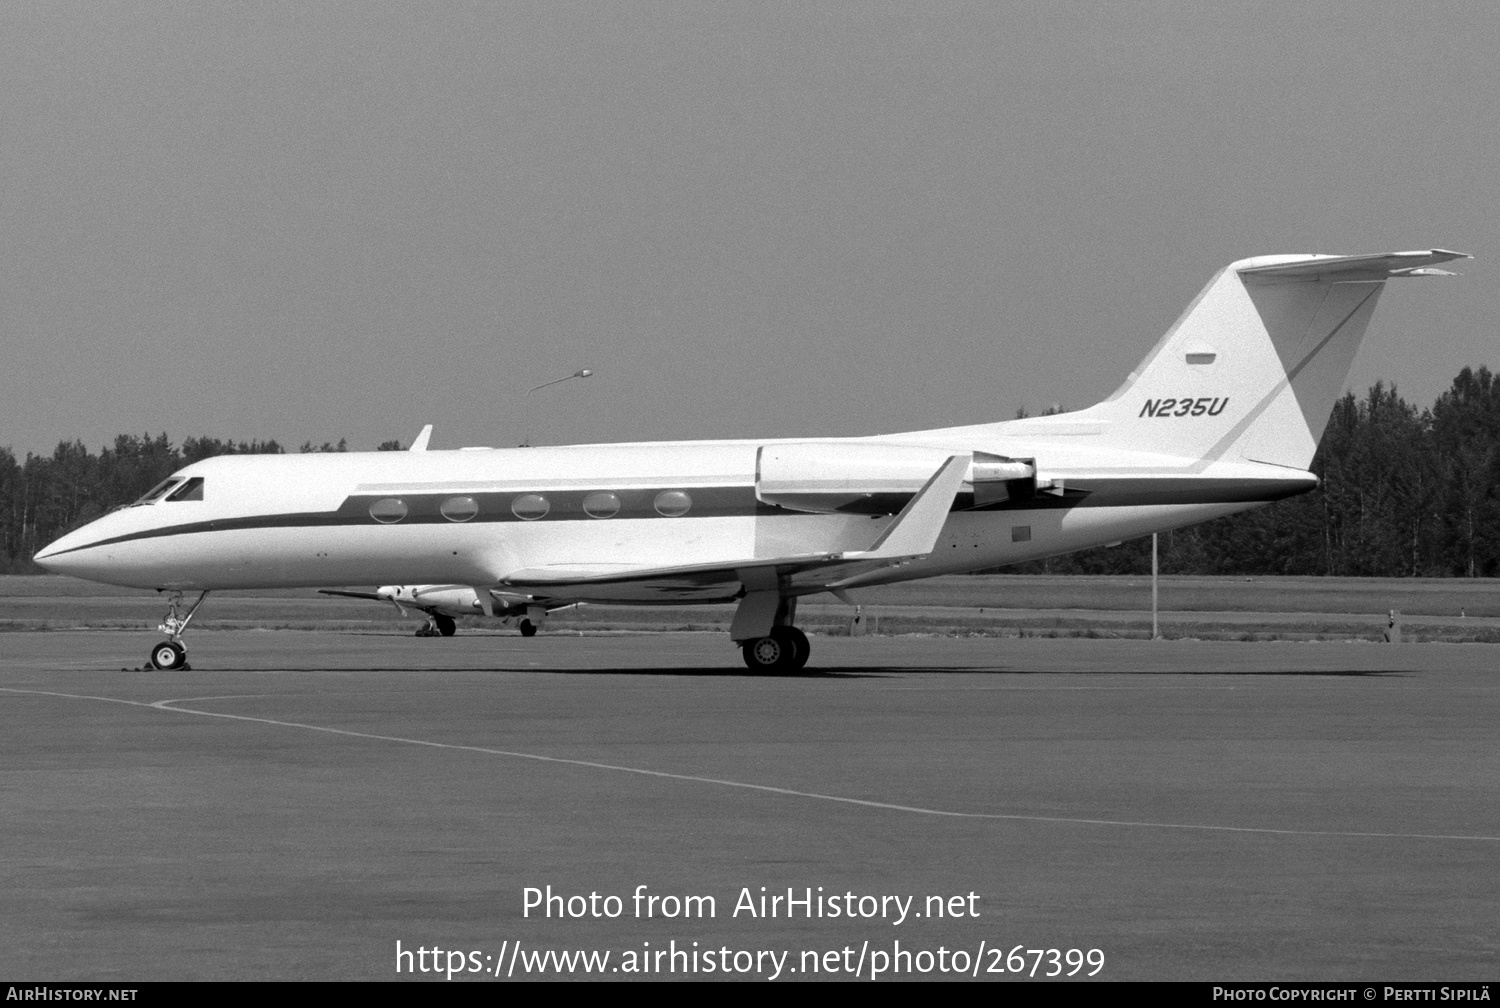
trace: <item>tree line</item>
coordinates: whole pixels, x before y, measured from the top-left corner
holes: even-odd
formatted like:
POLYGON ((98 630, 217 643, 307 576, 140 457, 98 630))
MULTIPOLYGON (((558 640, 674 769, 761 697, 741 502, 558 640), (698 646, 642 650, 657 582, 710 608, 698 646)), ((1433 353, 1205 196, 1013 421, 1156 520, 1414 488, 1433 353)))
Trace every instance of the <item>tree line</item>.
MULTIPOLYGON (((1486 368, 1465 368, 1430 408, 1420 408, 1402 398, 1395 387, 1378 382, 1361 398, 1350 392, 1337 401, 1310 469, 1321 479, 1314 491, 1260 508, 1159 535, 1161 572, 1187 574, 1407 577, 1493 577, 1500 573, 1500 538, 1493 534, 1500 509, 1500 381, 1486 368)), ((1016 573, 1059 573, 1144 574, 1150 571, 1150 537, 1111 548, 1099 548, 1007 568, 1016 573)))
MULTIPOLYGON (((1418 577, 1493 577, 1500 573, 1500 538, 1493 534, 1500 511, 1500 381, 1484 367, 1463 370, 1429 409, 1405 401, 1393 386, 1377 383, 1361 398, 1349 392, 1337 402, 1311 468, 1321 481, 1317 490, 1290 499, 1159 536, 1161 571, 1186 574, 1418 577)), ((216 455, 285 452, 277 441, 237 441, 191 436, 175 447, 165 435, 121 435, 95 455, 81 441, 61 442, 50 456, 29 454, 21 461, 8 449, 0 448, 0 572, 40 573, 30 559, 36 551, 66 531, 136 498, 182 466, 216 455)), ((1143 574, 1150 570, 1150 537, 1003 569, 1015 573, 1143 574)), ((347 443, 302 444, 300 451, 345 451, 347 443)), ((386 441, 380 450, 401 450, 400 441, 386 441)))
MULTIPOLYGON (((286 449, 275 440, 234 441, 208 437, 190 437, 175 447, 164 432, 155 436, 122 434, 95 455, 79 440, 61 442, 50 456, 30 454, 21 462, 9 448, 0 447, 0 573, 44 573, 29 559, 41 548, 69 530, 94 519, 116 507, 134 501, 179 468, 213 456, 232 454, 282 454, 286 449)), ((302 444, 300 452, 347 452, 347 442, 342 439, 336 444, 302 444)), ((399 442, 386 442, 381 449, 400 448, 399 442)))

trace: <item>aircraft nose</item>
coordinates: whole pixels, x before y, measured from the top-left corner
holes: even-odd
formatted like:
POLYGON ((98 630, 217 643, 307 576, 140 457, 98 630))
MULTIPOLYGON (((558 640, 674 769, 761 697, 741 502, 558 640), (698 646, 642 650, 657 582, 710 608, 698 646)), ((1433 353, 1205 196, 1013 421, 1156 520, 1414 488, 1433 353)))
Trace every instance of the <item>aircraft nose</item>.
POLYGON ((112 516, 106 515, 67 532, 33 555, 33 562, 50 572, 93 580, 107 566, 108 558, 102 543, 115 527, 109 523, 112 516))
POLYGON ((85 538, 74 532, 57 539, 33 556, 32 561, 52 573, 80 576, 91 565, 85 556, 90 550, 77 548, 87 545, 85 538))

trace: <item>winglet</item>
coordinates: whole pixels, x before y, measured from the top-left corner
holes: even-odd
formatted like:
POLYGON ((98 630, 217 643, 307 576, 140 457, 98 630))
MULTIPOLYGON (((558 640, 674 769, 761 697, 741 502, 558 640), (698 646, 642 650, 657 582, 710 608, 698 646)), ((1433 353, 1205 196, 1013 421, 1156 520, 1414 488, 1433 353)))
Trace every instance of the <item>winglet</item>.
POLYGON ((408 450, 414 452, 426 452, 433 428, 433 424, 427 424, 423 428, 408 450))
POLYGON ((918 493, 913 497, 869 550, 843 554, 844 560, 882 560, 924 555, 932 552, 972 461, 972 452, 952 455, 918 493))

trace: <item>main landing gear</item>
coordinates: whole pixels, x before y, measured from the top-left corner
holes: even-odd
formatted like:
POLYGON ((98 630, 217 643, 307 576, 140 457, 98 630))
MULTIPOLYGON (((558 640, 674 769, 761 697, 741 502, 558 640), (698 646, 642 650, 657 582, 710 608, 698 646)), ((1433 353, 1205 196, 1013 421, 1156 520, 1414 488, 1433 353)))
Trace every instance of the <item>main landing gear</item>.
POLYGON ((543 628, 549 612, 546 607, 540 604, 527 604, 524 611, 525 615, 518 621, 517 626, 521 636, 528 638, 533 637, 543 628))
POLYGON ((148 663, 150 667, 160 670, 190 670, 187 660, 186 650, 181 641, 181 637, 197 610, 210 592, 204 591, 184 615, 179 613, 184 594, 178 590, 171 595, 167 614, 158 629, 169 636, 169 640, 160 643, 152 650, 148 663))
POLYGON ((428 615, 428 623, 414 631, 416 637, 453 636, 456 632, 456 624, 453 618, 439 613, 432 613, 428 615))
POLYGON ((777 626, 772 629, 769 636, 747 640, 742 643, 742 652, 745 663, 752 671, 767 673, 790 672, 799 670, 804 667, 810 654, 810 644, 806 635, 795 626, 777 626))
POLYGON ((772 674, 796 672, 804 667, 810 655, 810 646, 807 636, 794 626, 797 599, 793 596, 782 597, 773 582, 743 594, 730 630, 731 639, 741 646, 744 663, 754 672, 772 674))

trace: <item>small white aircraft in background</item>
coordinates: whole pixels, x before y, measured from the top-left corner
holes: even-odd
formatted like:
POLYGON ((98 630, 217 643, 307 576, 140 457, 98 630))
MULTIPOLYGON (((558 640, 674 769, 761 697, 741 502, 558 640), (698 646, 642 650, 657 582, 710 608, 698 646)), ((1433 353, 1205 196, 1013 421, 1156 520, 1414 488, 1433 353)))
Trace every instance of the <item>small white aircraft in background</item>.
POLYGON ((320 594, 390 602, 405 616, 410 609, 423 613, 428 621, 414 633, 418 637, 453 636, 456 632, 456 617, 494 614, 506 625, 515 624, 523 637, 532 637, 539 631, 548 612, 569 607, 575 603, 550 606, 538 605, 529 598, 490 590, 488 604, 480 598, 479 589, 465 585, 416 585, 412 586, 380 586, 373 593, 344 590, 320 589, 320 594))
POLYGON ((864 438, 643 443, 492 450, 426 451, 430 426, 408 452, 221 456, 188 465, 136 503, 63 536, 35 556, 51 571, 108 583, 174 592, 153 665, 176 669, 187 660, 180 634, 211 589, 402 584, 469 588, 487 615, 502 615, 496 592, 535 613, 579 602, 650 605, 735 603, 730 636, 752 670, 797 670, 808 660, 808 639, 794 624, 799 597, 872 585, 1007 565, 1193 524, 1310 490, 1318 484, 1308 467, 1384 284, 1391 278, 1445 273, 1433 266, 1467 256, 1436 249, 1360 256, 1280 255, 1240 260, 1221 270, 1110 398, 1081 412, 864 438), (177 612, 183 591, 202 593, 184 617, 177 612))

